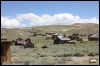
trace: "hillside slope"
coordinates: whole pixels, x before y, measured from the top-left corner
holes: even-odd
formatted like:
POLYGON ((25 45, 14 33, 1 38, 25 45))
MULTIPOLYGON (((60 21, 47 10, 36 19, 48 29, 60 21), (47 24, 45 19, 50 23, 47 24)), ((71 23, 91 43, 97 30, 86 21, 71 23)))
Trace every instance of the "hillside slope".
POLYGON ((33 32, 41 33, 50 32, 63 33, 69 34, 72 33, 86 34, 89 34, 99 32, 99 24, 87 23, 88 24, 76 23, 72 25, 56 25, 42 26, 34 27, 30 27, 30 29, 26 28, 20 29, 14 29, 2 28, 1 31, 1 37, 5 37, 12 40, 13 39, 15 39, 19 37, 25 38, 28 37, 29 33, 30 35, 30 31, 33 32))

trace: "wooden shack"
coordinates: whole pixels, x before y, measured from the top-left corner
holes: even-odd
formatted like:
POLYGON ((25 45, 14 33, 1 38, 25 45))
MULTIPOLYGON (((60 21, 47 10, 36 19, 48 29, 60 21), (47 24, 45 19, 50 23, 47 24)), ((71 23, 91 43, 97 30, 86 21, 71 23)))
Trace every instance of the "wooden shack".
POLYGON ((58 39, 59 43, 63 44, 66 43, 72 39, 59 35, 61 36, 58 36, 58 39))
POLYGON ((73 34, 67 37, 70 38, 72 40, 79 40, 79 34, 73 34))
POLYGON ((12 63, 11 62, 11 50, 10 52, 11 41, 9 41, 6 39, 1 38, 1 63, 4 62, 12 63))
POLYGON ((99 41, 99 33, 96 33, 88 35, 88 40, 91 41, 99 41))
POLYGON ((59 36, 56 36, 54 40, 54 44, 64 44, 71 40, 70 38, 65 37, 61 35, 57 35, 59 36))

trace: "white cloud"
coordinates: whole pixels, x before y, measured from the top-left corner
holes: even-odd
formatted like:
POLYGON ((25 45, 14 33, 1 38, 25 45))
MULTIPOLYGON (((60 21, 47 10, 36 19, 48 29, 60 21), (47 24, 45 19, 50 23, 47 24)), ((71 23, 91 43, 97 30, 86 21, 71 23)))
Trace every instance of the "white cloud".
POLYGON ((8 17, 2 17, 1 15, 1 27, 8 28, 19 27, 20 25, 19 21, 15 19, 12 19, 8 17))
POLYGON ((95 17, 92 18, 83 20, 86 22, 89 23, 94 23, 95 22, 99 24, 99 20, 95 17))
POLYGON ((27 13, 29 14, 17 14, 15 18, 13 19, 5 17, 1 17, 2 22, 1 20, 1 22, 2 26, 11 27, 25 27, 28 25, 26 24, 22 24, 21 22, 25 21, 23 20, 28 20, 29 21, 29 25, 32 26, 36 26, 51 25, 66 25, 76 23, 98 23, 99 25, 99 21, 96 17, 85 19, 83 19, 76 15, 73 15, 68 13, 64 13, 51 15, 46 14, 42 15, 38 15, 31 13, 27 13))

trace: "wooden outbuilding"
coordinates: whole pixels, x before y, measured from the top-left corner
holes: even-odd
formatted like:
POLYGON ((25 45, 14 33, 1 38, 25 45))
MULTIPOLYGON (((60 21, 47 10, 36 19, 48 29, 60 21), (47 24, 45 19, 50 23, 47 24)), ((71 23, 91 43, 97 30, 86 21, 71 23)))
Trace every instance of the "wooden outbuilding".
POLYGON ((12 43, 13 42, 6 40, 8 39, 2 38, 1 39, 1 63, 4 62, 12 63, 11 62, 11 54, 10 47, 12 43))
POLYGON ((79 34, 73 34, 67 37, 70 38, 72 40, 79 40, 79 34))
POLYGON ((88 40, 91 41, 99 41, 99 33, 93 33, 95 34, 91 34, 88 36, 88 40))
POLYGON ((63 35, 59 35, 55 37, 57 38, 54 39, 54 44, 62 44, 66 43, 72 39, 65 37, 61 36, 63 35))

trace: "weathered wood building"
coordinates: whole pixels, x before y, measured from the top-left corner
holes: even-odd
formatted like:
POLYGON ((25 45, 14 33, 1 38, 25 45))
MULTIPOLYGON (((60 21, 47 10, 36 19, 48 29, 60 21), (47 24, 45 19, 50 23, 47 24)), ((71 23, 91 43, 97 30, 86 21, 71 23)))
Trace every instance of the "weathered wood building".
POLYGON ((12 63, 11 62, 11 54, 10 47, 12 42, 7 40, 8 39, 1 38, 1 63, 4 62, 12 63))
POLYGON ((55 36, 54 43, 55 44, 62 44, 66 43, 72 39, 65 37, 61 36, 63 35, 57 35, 59 36, 55 36))
POLYGON ((93 33, 95 34, 91 34, 88 36, 88 40, 91 41, 99 41, 99 33, 93 33))

